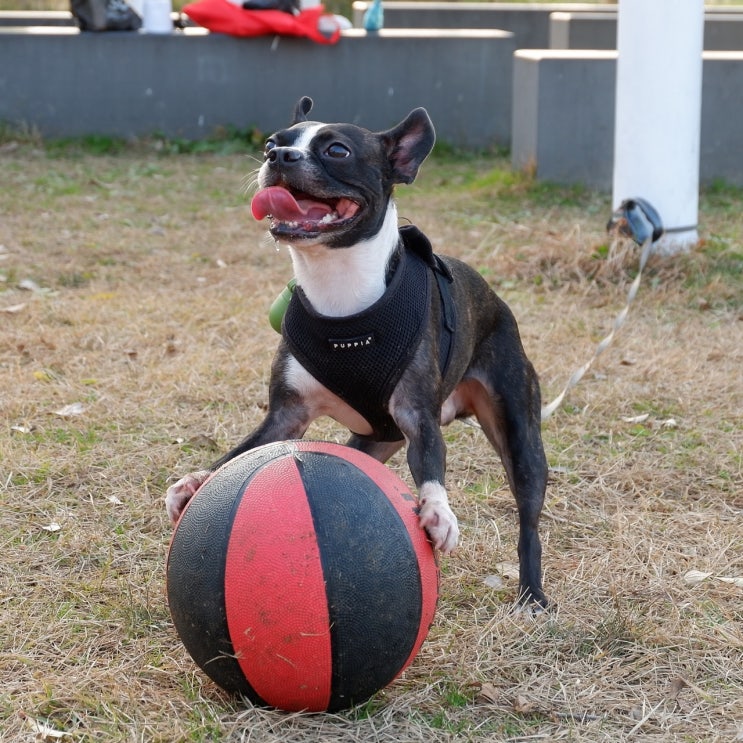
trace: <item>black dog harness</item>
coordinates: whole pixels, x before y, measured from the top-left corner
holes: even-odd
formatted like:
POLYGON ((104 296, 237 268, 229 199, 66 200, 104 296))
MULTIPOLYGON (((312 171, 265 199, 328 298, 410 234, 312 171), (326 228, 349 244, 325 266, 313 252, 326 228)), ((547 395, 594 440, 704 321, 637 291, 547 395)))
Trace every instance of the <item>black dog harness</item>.
POLYGON ((448 366, 452 348, 455 319, 451 291, 452 275, 441 259, 434 254, 430 241, 416 226, 408 225, 400 228, 400 245, 397 264, 393 268, 384 294, 372 306, 352 316, 335 318, 321 315, 314 311, 300 286, 295 289, 283 320, 282 334, 291 352, 310 374, 364 417, 373 428, 372 439, 379 441, 398 441, 405 438, 388 412, 388 404, 393 391, 421 342, 433 292, 437 290, 441 301, 440 371, 443 377, 448 366))

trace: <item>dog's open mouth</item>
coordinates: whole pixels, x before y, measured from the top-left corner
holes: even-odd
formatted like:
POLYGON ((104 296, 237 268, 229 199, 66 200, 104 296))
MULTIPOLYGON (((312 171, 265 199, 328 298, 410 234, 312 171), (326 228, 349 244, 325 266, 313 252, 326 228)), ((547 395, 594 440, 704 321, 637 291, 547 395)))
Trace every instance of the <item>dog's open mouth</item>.
POLYGON ((316 235, 321 232, 336 229, 349 223, 361 208, 357 203, 347 198, 341 198, 333 200, 319 200, 307 194, 290 190, 281 186, 271 186, 258 191, 253 198, 251 205, 252 216, 259 221, 267 217, 271 218, 271 230, 273 234, 299 237, 316 235))

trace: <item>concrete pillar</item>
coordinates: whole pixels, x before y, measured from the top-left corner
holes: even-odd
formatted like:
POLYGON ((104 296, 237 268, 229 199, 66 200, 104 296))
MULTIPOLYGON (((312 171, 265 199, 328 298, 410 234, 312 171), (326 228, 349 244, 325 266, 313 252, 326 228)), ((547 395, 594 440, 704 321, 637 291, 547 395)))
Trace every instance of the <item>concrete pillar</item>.
POLYGON ((617 207, 625 198, 644 197, 657 209, 667 231, 655 250, 672 253, 690 249, 697 241, 702 65, 704 18, 704 0, 620 0, 617 36, 618 57, 617 70, 613 191, 613 208, 617 207))

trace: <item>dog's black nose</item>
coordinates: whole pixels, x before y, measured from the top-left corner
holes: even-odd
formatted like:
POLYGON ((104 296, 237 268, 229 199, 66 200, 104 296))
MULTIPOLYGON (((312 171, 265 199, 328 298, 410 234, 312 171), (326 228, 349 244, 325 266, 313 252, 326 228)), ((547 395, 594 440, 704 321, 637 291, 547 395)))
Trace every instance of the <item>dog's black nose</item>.
POLYGON ((301 160, 303 155, 302 151, 296 148, 288 147, 274 147, 266 152, 266 158, 270 163, 277 164, 290 164, 295 163, 301 160))

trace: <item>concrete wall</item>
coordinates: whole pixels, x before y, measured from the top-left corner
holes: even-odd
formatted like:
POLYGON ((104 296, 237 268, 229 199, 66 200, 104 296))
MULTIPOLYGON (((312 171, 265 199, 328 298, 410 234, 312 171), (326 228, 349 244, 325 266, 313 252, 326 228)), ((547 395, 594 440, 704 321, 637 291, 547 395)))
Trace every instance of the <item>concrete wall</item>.
POLYGON ((320 120, 355 121, 371 129, 385 129, 397 123, 414 107, 424 105, 431 114, 440 139, 462 147, 510 146, 513 35, 498 30, 385 30, 373 35, 351 28, 336 45, 321 45, 305 39, 266 37, 241 39, 195 29, 169 35, 150 35, 133 32, 81 33, 75 28, 36 28, 32 34, 22 29, 0 28, 0 119, 35 126, 44 136, 57 137, 97 134, 130 137, 162 132, 166 135, 197 139, 209 135, 219 126, 255 127, 266 134, 286 125, 296 100, 304 94, 315 98, 315 113, 320 120))
POLYGON ((67 11, 2 11, 0 14, 0 27, 5 26, 72 26, 76 25, 73 17, 71 13, 67 11))
POLYGON ((617 14, 578 14, 571 12, 557 12, 550 15, 549 28, 549 42, 548 47, 552 49, 586 49, 609 50, 616 49, 617 43, 617 14))
MULTIPOLYGON (((611 190, 613 168, 616 65, 616 52, 584 50, 520 50, 515 54, 512 156, 513 167, 533 171, 538 178, 566 184, 583 184, 602 190, 611 190)), ((743 187, 743 95, 743 52, 705 52, 703 66, 700 178, 705 184, 718 178, 743 187)))
MULTIPOLYGON (((615 49, 617 34, 617 14, 613 13, 556 12, 550 15, 549 48, 558 49, 615 49)), ((743 50, 743 8, 739 7, 739 11, 734 13, 709 10, 705 13, 704 50, 743 50)))
POLYGON ((514 58, 514 81, 512 163, 518 169, 533 171, 538 178, 563 183, 580 183, 603 189, 611 188, 613 161, 614 104, 616 72, 616 52, 603 51, 519 50, 514 58))
MULTIPOLYGON (((440 2, 420 0, 384 0, 384 19, 386 28, 496 28, 512 32, 516 38, 517 48, 548 48, 550 16, 555 11, 600 13, 605 12, 616 13, 617 5, 589 3, 540 3, 440 2)), ((356 0, 353 4, 353 22, 355 27, 362 27, 363 14, 371 3, 364 0, 356 0)))
POLYGON ((743 187, 743 79, 743 52, 710 51, 703 54, 702 115, 701 122, 700 177, 706 184, 718 178, 743 187))
MULTIPOLYGON (((385 7, 386 29, 373 36, 356 29, 346 32, 337 45, 325 46, 301 39, 270 37, 239 39, 194 29, 165 36, 130 33, 82 34, 65 23, 69 14, 58 14, 29 29, 2 22, 12 14, 0 13, 0 121, 30 125, 49 137, 97 134, 130 137, 161 132, 169 137, 202 138, 221 126, 254 127, 266 134, 286 124, 295 101, 304 94, 314 97, 318 119, 355 121, 372 129, 386 129, 401 120, 414 106, 423 105, 430 111, 440 140, 471 149, 510 145, 515 167, 534 169, 539 178, 610 189, 613 164, 615 57, 614 52, 537 50, 514 52, 519 47, 548 46, 550 13, 575 11, 576 5, 445 2, 407 2, 387 0, 385 7), (449 30, 419 28, 427 22, 449 30), (510 32, 492 30, 495 24, 508 28, 510 32), (411 29, 394 28, 395 23, 409 24, 411 29), (462 29, 464 23, 484 29, 462 29)), ((743 186, 743 54, 706 51, 704 61, 701 160, 702 180, 720 178, 743 186)), ((707 29, 739 33, 743 13, 717 6, 707 8, 707 29)), ((593 19, 613 31, 616 5, 581 5, 583 23, 593 19)), ((706 44, 732 44, 727 40, 706 30, 706 44)), ((361 13, 366 6, 357 1, 354 12, 361 13)))

